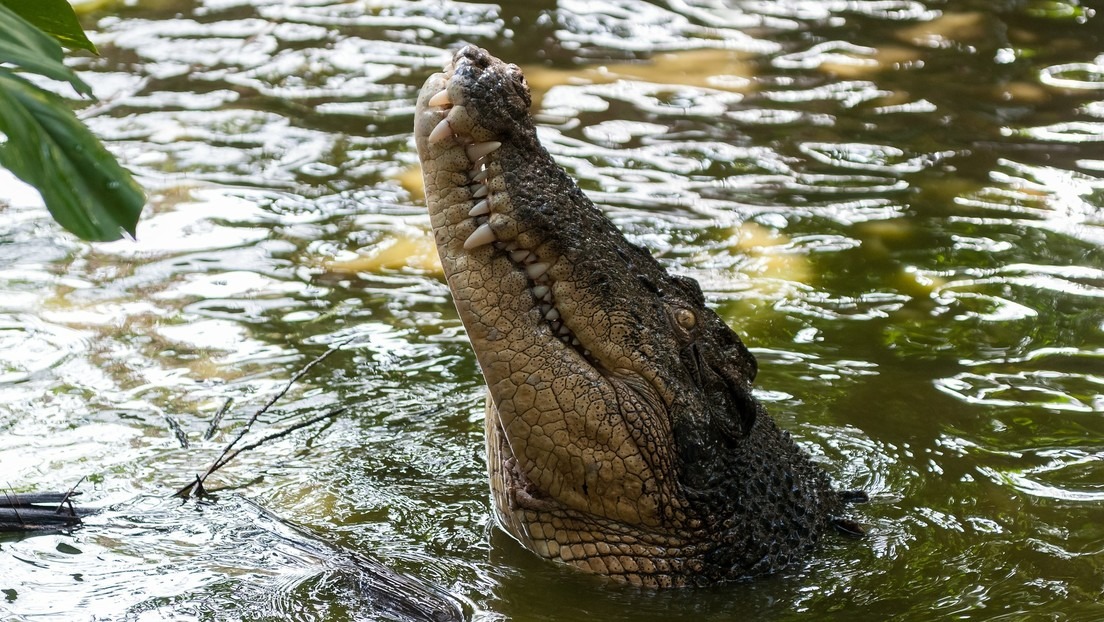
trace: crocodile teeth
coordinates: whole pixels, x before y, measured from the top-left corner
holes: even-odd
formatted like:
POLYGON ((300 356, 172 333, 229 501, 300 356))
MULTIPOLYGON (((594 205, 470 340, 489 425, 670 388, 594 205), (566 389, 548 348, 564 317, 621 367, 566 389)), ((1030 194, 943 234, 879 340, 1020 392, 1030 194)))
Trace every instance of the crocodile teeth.
POLYGON ((543 299, 550 292, 550 288, 546 285, 537 285, 532 288, 532 292, 535 298, 539 299, 543 299))
POLYGON ((467 251, 497 241, 488 223, 484 223, 475 229, 475 230, 465 241, 463 246, 467 251))
POLYGON ((480 185, 472 194, 472 198, 483 198, 489 195, 489 188, 485 185, 480 185))
POLYGON ((511 259, 517 263, 522 263, 529 257, 530 253, 527 249, 518 249, 510 253, 511 259))
POLYGON ((559 313, 557 309, 551 308, 548 312, 544 314, 544 318, 550 321, 554 321, 559 319, 559 313))
POLYGON ((468 215, 471 217, 475 217, 490 214, 489 203, 485 198, 476 203, 470 210, 468 215))
POLYGON ((442 90, 429 99, 427 103, 428 106, 448 106, 452 104, 448 94, 447 90, 442 90))
POLYGON ((444 118, 438 123, 428 136, 428 141, 431 143, 439 142, 454 135, 452 129, 447 118, 444 118))
POLYGON ((489 174, 488 170, 484 169, 476 173, 472 176, 472 181, 477 183, 481 183, 485 181, 489 174))
POLYGON ((501 147, 502 143, 498 141, 489 141, 470 145, 465 149, 470 160, 475 161, 495 151, 501 147))
POLYGON ((530 279, 535 280, 545 274, 549 268, 549 264, 540 262, 535 262, 525 266, 526 272, 530 279))

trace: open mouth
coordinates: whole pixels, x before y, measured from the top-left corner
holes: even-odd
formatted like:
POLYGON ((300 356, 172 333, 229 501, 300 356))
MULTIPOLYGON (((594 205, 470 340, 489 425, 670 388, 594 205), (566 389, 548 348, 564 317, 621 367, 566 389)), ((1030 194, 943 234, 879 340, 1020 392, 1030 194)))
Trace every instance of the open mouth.
MULTIPOLYGON (((571 347, 592 363, 597 363, 569 326, 562 310, 557 306, 555 296, 556 282, 550 270, 556 260, 545 241, 530 229, 520 227, 511 202, 507 178, 501 158, 505 138, 477 123, 470 107, 477 105, 467 94, 465 86, 477 81, 486 72, 497 72, 492 80, 507 89, 507 81, 515 80, 514 87, 524 89, 527 104, 528 98, 527 87, 516 66, 502 64, 477 48, 467 47, 457 53, 451 65, 445 71, 430 78, 419 99, 415 134, 423 160, 431 158, 439 162, 437 200, 450 204, 446 207, 469 221, 464 230, 470 230, 462 244, 463 250, 473 254, 486 246, 508 258, 514 267, 525 275, 536 311, 554 338, 571 347), (457 209, 466 207, 466 217, 457 209)), ((458 230, 464 223, 452 222, 458 230)))

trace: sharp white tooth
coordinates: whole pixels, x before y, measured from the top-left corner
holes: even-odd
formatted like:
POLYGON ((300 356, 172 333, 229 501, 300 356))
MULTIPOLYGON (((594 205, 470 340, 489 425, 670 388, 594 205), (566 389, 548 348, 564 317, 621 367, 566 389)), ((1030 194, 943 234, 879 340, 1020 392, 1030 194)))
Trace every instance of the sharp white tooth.
POLYGON ((484 169, 473 175, 472 180, 473 182, 482 183, 487 179, 489 172, 488 170, 484 169))
POLYGON ((571 345, 578 347, 581 343, 577 338, 573 337, 571 340, 571 345))
POLYGON ((550 305, 552 302, 552 297, 551 292, 547 292, 541 299, 542 300, 549 303, 550 305))
POLYGON ((466 149, 469 160, 475 161, 493 152, 501 147, 502 143, 498 141, 489 141, 470 145, 466 149))
POLYGON ((537 285, 532 288, 532 292, 535 298, 542 299, 549 294, 550 288, 546 285, 537 285))
POLYGON ((526 265, 526 271, 529 278, 535 280, 546 273, 550 265, 546 263, 537 262, 526 265))
POLYGON ((522 263, 529 256, 530 252, 525 249, 518 249, 510 253, 512 260, 518 263, 522 263))
POLYGON ((452 103, 449 97, 447 90, 442 90, 430 98, 427 103, 430 106, 448 106, 452 103))
POLYGON ((447 118, 443 118, 431 132, 427 140, 431 143, 439 142, 454 135, 453 134, 452 129, 447 118))
POLYGON ((465 249, 469 250, 475 248, 494 242, 496 239, 489 225, 485 223, 478 227, 466 240, 463 245, 465 249))
POLYGON ((543 316, 550 321, 554 321, 559 319, 559 313, 557 309, 552 308, 543 316))
POLYGON ((473 206, 469 212, 469 217, 474 217, 488 214, 490 213, 489 206, 489 202, 485 199, 478 202, 473 206))
POLYGON ((591 353, 588 348, 583 350, 583 355, 587 357, 591 357, 591 353))
POLYGON ((481 198, 486 197, 489 193, 489 188, 485 185, 480 185, 472 194, 473 198, 481 198))
POLYGON ((518 244, 516 240, 512 240, 506 244, 505 249, 507 251, 513 251, 519 248, 518 244))
POLYGON ((561 325, 558 330, 558 334, 564 337, 565 343, 568 342, 568 338, 571 334, 570 329, 565 325, 561 325))

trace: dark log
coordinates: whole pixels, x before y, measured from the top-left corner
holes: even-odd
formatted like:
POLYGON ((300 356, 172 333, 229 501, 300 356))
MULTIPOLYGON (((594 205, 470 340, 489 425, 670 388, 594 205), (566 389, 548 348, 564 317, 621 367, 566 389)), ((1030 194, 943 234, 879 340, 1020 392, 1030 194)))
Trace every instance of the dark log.
POLYGON ((73 527, 81 524, 81 517, 92 513, 92 511, 74 506, 71 499, 80 493, 71 492, 0 493, 0 531, 52 531, 73 527))

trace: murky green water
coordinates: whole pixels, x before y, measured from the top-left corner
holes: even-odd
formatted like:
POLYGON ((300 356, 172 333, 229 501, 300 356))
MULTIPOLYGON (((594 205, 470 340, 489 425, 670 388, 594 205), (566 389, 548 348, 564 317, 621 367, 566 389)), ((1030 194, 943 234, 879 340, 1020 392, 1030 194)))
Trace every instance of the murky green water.
POLYGON ((359 596, 357 575, 326 552, 291 544, 284 526, 249 501, 332 542, 434 583, 461 599, 475 620, 893 619, 1097 620, 1104 618, 1104 22, 1099 4, 1035 0, 996 2, 762 2, 602 0, 492 4, 384 1, 140 0, 86 15, 102 57, 76 61, 99 98, 82 113, 152 194, 136 242, 84 245, 58 230, 32 193, 0 171, 0 483, 15 490, 66 489, 83 476, 84 504, 103 509, 74 533, 0 540, 0 618, 7 620, 325 620, 393 618, 359 596), (871 537, 828 542, 805 567, 755 583, 657 594, 633 590, 547 564, 524 552, 491 526, 482 455, 482 384, 443 280, 408 248, 429 225, 408 173, 416 161, 410 132, 415 91, 460 42, 474 42, 526 68, 538 95, 542 139, 622 229, 702 287, 760 357, 760 395, 843 487, 868 489, 874 500, 856 511, 871 537), (250 415, 312 358, 348 338, 256 426, 252 439, 344 405, 345 414, 245 454, 211 479, 225 489, 213 505, 164 498, 209 464, 250 415), (350 271, 343 260, 388 249, 400 259, 350 271), (235 404, 213 439, 203 440, 212 417, 230 397, 235 404))

